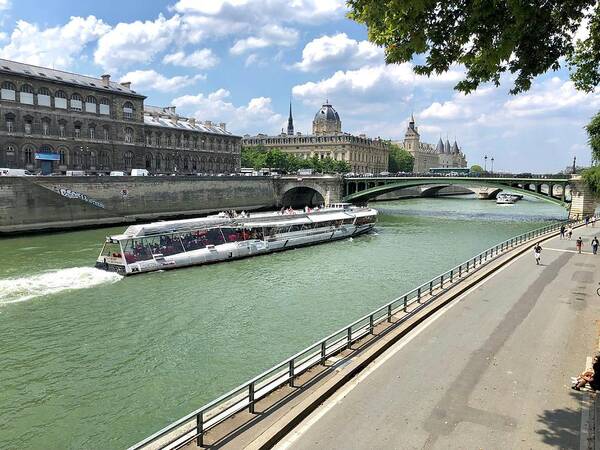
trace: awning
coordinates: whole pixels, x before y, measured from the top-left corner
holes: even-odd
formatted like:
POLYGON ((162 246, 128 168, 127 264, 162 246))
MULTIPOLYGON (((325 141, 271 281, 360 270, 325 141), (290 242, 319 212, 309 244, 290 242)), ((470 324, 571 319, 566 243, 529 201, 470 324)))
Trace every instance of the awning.
POLYGON ((36 152, 35 155, 35 159, 38 160, 55 161, 59 161, 61 156, 57 153, 40 153, 36 152))

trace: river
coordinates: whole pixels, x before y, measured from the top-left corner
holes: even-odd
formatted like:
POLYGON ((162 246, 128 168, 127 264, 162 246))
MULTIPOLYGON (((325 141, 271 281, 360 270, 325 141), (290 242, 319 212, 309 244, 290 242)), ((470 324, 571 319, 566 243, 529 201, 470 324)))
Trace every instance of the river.
POLYGON ((140 275, 126 278, 91 268, 106 235, 120 233, 124 227, 25 236, 0 239, 0 448, 63 449, 121 449, 136 442, 315 341, 408 290, 504 239, 566 217, 566 210, 542 201, 526 199, 513 206, 503 207, 468 196, 439 199, 419 199, 374 203, 381 212, 375 233, 350 240, 215 265, 140 275))

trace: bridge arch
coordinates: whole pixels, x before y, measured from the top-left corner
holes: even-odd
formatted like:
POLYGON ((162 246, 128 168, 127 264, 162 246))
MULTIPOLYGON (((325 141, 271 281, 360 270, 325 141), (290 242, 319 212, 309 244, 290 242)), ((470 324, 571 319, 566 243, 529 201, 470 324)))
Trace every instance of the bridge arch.
POLYGON ((319 188, 304 186, 296 186, 284 191, 280 198, 280 206, 287 207, 291 206, 295 208, 302 208, 306 206, 314 207, 325 203, 325 194, 319 188))
MULTIPOLYGON (((454 185, 458 185, 468 189, 480 187, 494 188, 497 192, 503 189, 510 188, 528 196, 529 195, 567 208, 567 204, 563 198, 557 198, 550 195, 546 195, 541 192, 541 187, 542 183, 528 180, 507 180, 505 181, 501 179, 485 180, 474 178, 460 178, 439 180, 439 178, 423 178, 418 178, 399 180, 391 180, 385 185, 361 189, 361 182, 356 183, 356 192, 347 195, 343 200, 357 202, 369 200, 383 194, 404 188, 443 184, 447 186, 454 185)), ((558 180, 544 181, 543 183, 548 185, 553 181, 556 186, 558 180)))

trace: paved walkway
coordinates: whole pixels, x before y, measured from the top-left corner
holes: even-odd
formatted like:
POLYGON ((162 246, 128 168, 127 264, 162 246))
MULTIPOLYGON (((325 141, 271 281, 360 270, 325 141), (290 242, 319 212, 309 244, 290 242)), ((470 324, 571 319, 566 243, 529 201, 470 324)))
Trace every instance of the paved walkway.
POLYGON ((278 444, 277 448, 306 449, 478 449, 580 448, 582 393, 570 390, 570 377, 581 371, 588 356, 597 348, 598 329, 596 319, 600 319, 600 300, 595 291, 600 280, 600 255, 574 253, 576 236, 584 237, 584 251, 590 252, 590 240, 597 233, 600 239, 600 227, 575 229, 572 241, 553 239, 543 244, 542 265, 536 266, 532 252, 527 252, 435 315, 391 348, 378 360, 326 402, 278 444))

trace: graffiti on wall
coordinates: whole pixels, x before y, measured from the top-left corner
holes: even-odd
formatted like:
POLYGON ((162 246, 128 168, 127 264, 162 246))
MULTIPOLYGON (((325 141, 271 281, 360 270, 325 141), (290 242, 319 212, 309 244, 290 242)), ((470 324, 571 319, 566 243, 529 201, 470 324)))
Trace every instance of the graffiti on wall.
POLYGON ((76 199, 84 201, 96 207, 104 209, 105 208, 104 204, 87 196, 87 195, 79 192, 73 191, 67 188, 55 187, 54 190, 64 197, 72 199, 76 199))

